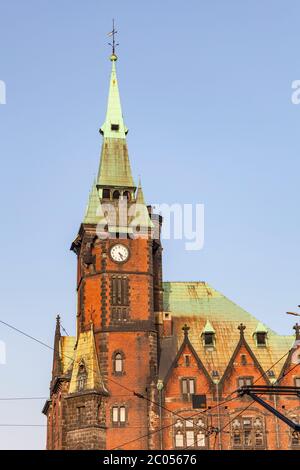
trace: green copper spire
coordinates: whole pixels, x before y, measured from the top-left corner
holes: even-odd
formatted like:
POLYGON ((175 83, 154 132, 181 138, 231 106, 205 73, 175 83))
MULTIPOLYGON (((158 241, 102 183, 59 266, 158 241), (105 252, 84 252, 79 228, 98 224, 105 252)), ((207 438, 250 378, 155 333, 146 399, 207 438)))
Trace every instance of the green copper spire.
POLYGON ((105 121, 100 130, 101 134, 103 134, 104 138, 113 138, 124 139, 128 131, 124 123, 122 112, 119 90, 117 77, 116 70, 116 64, 117 56, 113 53, 110 58, 112 62, 112 69, 111 73, 110 84, 106 117, 105 121))
POLYGON ((153 228, 153 224, 150 218, 148 210, 146 205, 142 187, 141 185, 141 181, 139 178, 139 183, 136 196, 135 209, 134 214, 134 218, 132 222, 132 224, 136 227, 138 226, 142 228, 153 228))
POLYGON ((145 200, 141 183, 141 179, 139 177, 139 182, 137 191, 136 196, 136 204, 141 204, 145 205, 145 200))
POLYGON ((96 181, 94 181, 91 189, 87 206, 86 211, 84 218, 83 223, 87 224, 91 224, 100 223, 98 222, 105 218, 104 217, 96 185, 96 181))
MULTIPOLYGON (((99 132, 104 136, 101 154, 101 159, 97 182, 97 189, 109 188, 128 189, 134 191, 135 187, 131 172, 126 139, 126 135, 128 131, 124 123, 119 92, 116 70, 116 64, 117 56, 113 53, 111 56, 112 66, 107 109, 105 121, 99 132)), ((101 190, 98 196, 102 197, 101 190)))

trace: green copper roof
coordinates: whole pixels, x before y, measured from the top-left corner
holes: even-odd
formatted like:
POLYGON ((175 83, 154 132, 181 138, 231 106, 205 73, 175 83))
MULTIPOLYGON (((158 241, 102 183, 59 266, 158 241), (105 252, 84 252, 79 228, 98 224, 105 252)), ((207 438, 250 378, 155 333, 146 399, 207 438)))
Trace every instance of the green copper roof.
POLYGON ((116 59, 112 59, 112 67, 109 92, 107 110, 106 117, 105 121, 100 130, 103 134, 105 138, 114 138, 125 139, 125 136, 128 131, 124 123, 123 118, 120 98, 116 70, 116 59))
POLYGON ((104 186, 133 188, 135 187, 131 172, 126 139, 109 138, 105 138, 102 147, 100 164, 97 181, 97 185, 104 186))
POLYGON ((136 195, 136 204, 141 204, 145 205, 145 200, 142 187, 141 184, 141 180, 139 177, 139 182, 136 195))
POLYGON ((254 332, 255 333, 267 333, 268 331, 268 330, 265 325, 261 322, 258 322, 258 323, 254 332))
POLYGON ((135 188, 134 182, 132 176, 126 139, 127 128, 124 124, 119 93, 116 71, 116 56, 112 55, 112 68, 106 117, 105 121, 100 131, 104 138, 102 146, 101 159, 97 180, 97 184, 100 186, 135 188))
POLYGON ((86 211, 83 222, 89 224, 99 223, 99 222, 103 216, 103 212, 101 206, 99 197, 98 192, 96 186, 96 182, 94 182, 91 189, 87 206, 86 211))
POLYGON ((177 347, 179 348, 183 339, 182 327, 186 324, 190 327, 189 338, 198 355, 208 371, 217 370, 222 375, 226 368, 238 343, 240 336, 238 326, 241 322, 246 326, 245 337, 247 342, 265 371, 277 361, 279 363, 273 368, 277 377, 285 360, 282 356, 290 349, 294 342, 294 335, 286 336, 280 335, 268 328, 268 342, 266 347, 259 347, 256 342, 254 333, 260 321, 205 282, 164 282, 164 310, 172 314, 174 333, 177 337, 177 347), (208 351, 203 344, 202 333, 208 321, 212 323, 216 334, 216 341, 214 350, 208 351))
POLYGON ((207 333, 215 333, 215 331, 212 325, 209 320, 207 320, 205 325, 202 331, 202 334, 207 333))
POLYGON ((136 202, 133 222, 135 226, 137 226, 151 228, 153 227, 153 224, 150 218, 148 210, 146 205, 142 187, 141 185, 141 181, 139 179, 139 183, 136 195, 136 202))

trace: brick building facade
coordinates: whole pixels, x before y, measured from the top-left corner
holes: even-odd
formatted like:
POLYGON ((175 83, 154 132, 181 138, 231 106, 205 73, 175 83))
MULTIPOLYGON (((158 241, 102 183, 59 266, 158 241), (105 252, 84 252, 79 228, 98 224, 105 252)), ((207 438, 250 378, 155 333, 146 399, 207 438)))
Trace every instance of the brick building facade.
MULTIPOLYGON (((300 359, 300 354, 294 349, 295 335, 280 336, 204 282, 163 282, 162 275, 161 217, 153 213, 151 206, 146 206, 141 184, 136 187, 132 177, 126 139, 127 130, 122 115, 116 71, 116 57, 113 53, 107 113, 101 132, 103 141, 98 175, 92 186, 85 216, 71 248, 78 260, 77 281, 77 325, 75 337, 61 336, 59 317, 56 324, 50 397, 42 410, 47 417, 47 449, 281 449, 300 448, 300 438, 285 424, 247 397, 239 397, 235 391, 242 385, 256 384, 274 384, 279 378, 282 385, 300 385, 300 371, 296 368, 287 373, 300 359), (201 401, 198 405, 192 397, 201 401)), ((294 420, 300 420, 300 398, 267 396, 267 401, 294 420)), ((295 327, 296 339, 300 340, 300 331, 295 327)))

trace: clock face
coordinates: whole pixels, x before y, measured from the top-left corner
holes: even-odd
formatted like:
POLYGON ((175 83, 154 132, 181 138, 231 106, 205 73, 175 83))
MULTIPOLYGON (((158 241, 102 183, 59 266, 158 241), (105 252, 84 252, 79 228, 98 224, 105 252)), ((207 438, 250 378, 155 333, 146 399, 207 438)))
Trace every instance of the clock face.
POLYGON ((113 246, 112 247, 110 251, 111 258, 116 262, 120 263, 123 262, 123 263, 126 262, 129 256, 129 251, 127 247, 121 244, 117 244, 113 246))

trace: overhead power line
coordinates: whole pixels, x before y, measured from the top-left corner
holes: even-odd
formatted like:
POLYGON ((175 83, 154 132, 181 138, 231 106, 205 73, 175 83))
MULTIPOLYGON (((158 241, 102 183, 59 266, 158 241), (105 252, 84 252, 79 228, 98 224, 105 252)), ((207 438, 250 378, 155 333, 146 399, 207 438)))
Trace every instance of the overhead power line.
MULTIPOLYGON (((107 377, 107 380, 123 388, 132 394, 137 397, 145 400, 151 403, 173 415, 183 419, 187 420, 200 415, 215 408, 219 407, 223 404, 238 398, 238 396, 231 398, 220 403, 203 411, 197 413, 187 418, 182 416, 175 412, 139 393, 112 379, 107 377)), ((53 351, 57 351, 55 348, 40 340, 34 337, 2 320, 0 320, 0 324, 1 323, 17 332, 22 335, 53 351)), ((126 445, 161 431, 162 430, 174 426, 175 423, 172 424, 158 429, 138 438, 120 445, 116 448, 124 447, 126 445)), ((254 383, 255 383, 261 378, 284 358, 292 349, 292 348, 288 351, 279 359, 268 369, 259 376, 254 383)), ((224 430, 231 422, 231 421, 221 429, 213 428, 215 433, 224 432, 224 430)), ((212 427, 208 428, 200 427, 205 430, 211 434, 212 432, 212 427)), ((287 373, 282 376, 280 380, 295 368, 298 364, 287 373)), ((229 396, 232 396, 239 389, 235 389, 229 396)), ((246 406, 240 413, 241 414, 250 406, 246 406)), ((70 357, 67 358, 74 362, 74 359, 70 357)), ((88 367, 86 368, 94 371, 94 369, 88 367)), ((38 399, 34 397, 33 397, 32 399, 38 399)))

